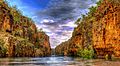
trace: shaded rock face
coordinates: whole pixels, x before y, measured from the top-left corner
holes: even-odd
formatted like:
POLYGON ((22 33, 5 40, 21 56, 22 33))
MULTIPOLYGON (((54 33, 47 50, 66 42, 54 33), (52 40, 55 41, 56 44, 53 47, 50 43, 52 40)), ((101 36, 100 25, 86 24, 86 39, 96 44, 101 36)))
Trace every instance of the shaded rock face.
POLYGON ((29 43, 29 41, 25 39, 19 37, 15 37, 7 33, 1 32, 0 35, 1 33, 0 42, 1 40, 0 47, 3 49, 0 49, 1 53, 2 52, 0 57, 34 57, 35 53, 35 48, 33 44, 31 43, 29 43))
POLYGON ((49 36, 48 36, 43 32, 39 32, 33 36, 35 38, 32 40, 36 42, 33 42, 36 48, 40 48, 41 50, 44 54, 43 57, 45 55, 46 56, 51 54, 51 50, 49 40, 49 36))
POLYGON ((13 8, 8 6, 4 1, 0 1, 0 36, 1 34, 0 41, 0 57, 26 57, 43 56, 47 56, 51 55, 51 49, 49 41, 49 36, 45 34, 45 33, 41 31, 37 31, 37 29, 36 25, 35 25, 33 20, 29 18, 24 16, 18 11, 17 10, 17 9, 13 7, 13 8))
POLYGON ((2 29, 7 32, 12 32, 12 27, 13 29, 12 25, 13 27, 13 19, 12 15, 6 15, 3 22, 3 26, 2 29))
POLYGON ((114 55, 116 57, 120 57, 120 47, 119 49, 120 43, 120 18, 119 20, 120 14, 120 4, 119 0, 115 1, 113 0, 109 1, 111 0, 105 0, 97 7, 96 11, 92 17, 90 16, 89 15, 84 18, 81 22, 74 30, 72 36, 68 41, 64 42, 58 46, 56 48, 56 54, 61 55, 72 55, 77 56, 77 51, 79 51, 79 49, 86 49, 90 50, 93 49, 95 54, 96 54, 97 57, 101 56, 104 57, 107 55, 114 55), (64 49, 65 48, 67 49, 64 49))
POLYGON ((77 56, 77 52, 80 50, 85 49, 92 49, 92 29, 91 25, 92 27, 92 22, 90 21, 91 22, 87 21, 83 21, 85 22, 82 22, 79 26, 74 29, 72 36, 68 41, 64 42, 55 48, 56 54, 61 55, 76 56, 77 56))

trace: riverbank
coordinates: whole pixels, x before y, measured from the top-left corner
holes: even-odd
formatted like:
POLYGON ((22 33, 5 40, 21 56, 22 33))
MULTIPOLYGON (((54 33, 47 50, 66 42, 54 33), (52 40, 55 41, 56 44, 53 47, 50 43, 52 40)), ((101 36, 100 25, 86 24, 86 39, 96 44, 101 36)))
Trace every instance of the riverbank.
POLYGON ((120 66, 120 61, 101 61, 93 63, 93 66, 120 66))

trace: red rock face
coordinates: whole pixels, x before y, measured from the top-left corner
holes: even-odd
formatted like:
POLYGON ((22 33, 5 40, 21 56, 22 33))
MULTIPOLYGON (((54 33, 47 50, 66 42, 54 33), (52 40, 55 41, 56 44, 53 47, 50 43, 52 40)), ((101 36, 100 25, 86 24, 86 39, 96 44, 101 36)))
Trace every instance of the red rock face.
POLYGON ((120 43, 120 17, 119 19, 120 15, 120 2, 118 0, 116 1, 110 0, 112 1, 105 0, 100 4, 102 5, 99 5, 95 13, 94 13, 95 15, 91 17, 90 15, 89 17, 89 15, 84 18, 78 26, 78 27, 75 28, 72 36, 69 41, 64 42, 60 45, 56 47, 56 53, 64 55, 70 55, 68 54, 72 55, 70 54, 76 55, 76 53, 78 50, 79 49, 90 49, 92 47, 94 49, 95 53, 98 57, 100 56, 104 57, 108 54, 113 55, 116 57, 120 57, 120 47, 119 49, 120 43), (63 48, 67 48, 68 49, 63 49, 63 48))
MULTIPOLYGON (((6 32, 11 34, 13 38, 11 39, 10 37, 8 44, 9 44, 8 51, 7 53, 3 55, 3 54, 0 56, 7 56, 12 57, 17 56, 17 57, 21 56, 19 57, 23 56, 21 57, 30 56, 47 56, 51 55, 51 49, 49 41, 49 36, 48 36, 43 32, 41 32, 37 31, 37 29, 36 25, 35 25, 33 20, 27 17, 23 16, 20 12, 15 9, 17 8, 13 8, 9 7, 8 6, 4 1, 0 1, 0 32, 2 32, 6 33, 6 32), (20 39, 24 39, 24 41, 22 40, 18 40, 20 39), (19 39, 14 39, 17 38, 19 39), (17 48, 18 46, 18 50, 17 48), (17 41, 19 42, 16 42, 17 41), (19 51, 16 51, 17 50, 19 51)), ((1 50, 0 50, 1 53, 3 51, 1 50)), ((0 39, 2 38, 4 37, 0 37, 0 39)), ((2 33, 1 35, 3 35, 2 33)))
MULTIPOLYGON (((94 28, 93 29, 93 40, 94 48, 96 49, 98 57, 99 56, 104 56, 109 53, 115 55, 116 57, 120 57, 120 49, 118 48, 120 45, 120 21, 119 17, 120 13, 120 6, 118 4, 111 2, 111 3, 107 1, 105 2, 103 2, 102 5, 101 4, 98 10, 98 12, 103 12, 102 15, 103 13, 103 17, 102 17, 95 22, 93 24, 94 28), (100 8, 102 11, 99 11, 100 8)), ((96 16, 100 16, 98 15, 100 14, 96 15, 96 16)))
POLYGON ((60 54, 61 56, 61 54, 64 55, 68 55, 77 56, 77 52, 81 49, 82 50, 83 49, 87 49, 85 48, 90 49, 92 48, 89 46, 92 46, 92 23, 89 18, 86 18, 87 20, 82 21, 80 25, 77 25, 79 26, 75 28, 73 32, 72 36, 68 41, 64 42, 60 45, 56 47, 56 53, 60 54), (65 49, 63 51, 63 48, 67 48, 65 49))
POLYGON ((0 29, 6 31, 11 32, 13 28, 13 19, 12 15, 11 15, 9 10, 7 9, 9 9, 7 5, 6 7, 6 5, 3 1, 1 4, 0 2, 0 19, 1 17, 0 22, 0 29))
POLYGON ((51 54, 51 50, 49 40, 49 36, 48 36, 43 32, 38 32, 37 35, 37 39, 39 40, 38 43, 39 48, 43 48, 44 50, 41 51, 45 52, 45 55, 50 55, 51 54))

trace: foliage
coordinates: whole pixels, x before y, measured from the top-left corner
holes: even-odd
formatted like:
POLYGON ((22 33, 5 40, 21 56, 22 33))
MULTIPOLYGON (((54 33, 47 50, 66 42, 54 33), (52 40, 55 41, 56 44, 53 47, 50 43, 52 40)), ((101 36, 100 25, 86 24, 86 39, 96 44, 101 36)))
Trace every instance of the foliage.
POLYGON ((92 59, 94 56, 94 50, 92 49, 88 50, 90 49, 79 49, 77 53, 77 55, 83 58, 92 59))
POLYGON ((16 4, 15 6, 11 7, 10 13, 14 16, 14 18, 13 16, 14 22, 15 24, 20 22, 20 17, 22 14, 20 10, 18 9, 17 8, 16 4))
POLYGON ((37 32, 43 32, 43 29, 41 28, 37 30, 39 31, 37 32))
POLYGON ((30 56, 31 55, 32 57, 33 53, 32 53, 34 49, 34 45, 28 42, 28 40, 18 37, 17 38, 17 42, 18 42, 15 47, 16 51, 15 49, 15 55, 18 56, 27 56, 25 55, 30 56), (25 52, 25 50, 26 50, 26 51, 25 52))
POLYGON ((82 15, 82 19, 84 19, 86 16, 87 15, 81 14, 82 15))
POLYGON ((77 18, 79 19, 74 23, 78 25, 79 25, 81 21, 81 18, 77 18))
POLYGON ((99 0, 96 4, 98 5, 96 6, 100 6, 103 1, 104 0, 99 0))
POLYGON ((112 55, 110 54, 106 54, 105 56, 105 60, 112 60, 112 55))
POLYGON ((9 50, 9 48, 14 52, 12 49, 11 49, 13 44, 15 44, 15 51, 16 56, 27 56, 25 55, 30 56, 27 54, 31 54, 34 50, 33 49, 37 47, 37 49, 39 48, 40 50, 44 49, 42 50, 47 50, 47 51, 47 52, 43 52, 47 54, 48 53, 51 53, 49 52, 48 51, 49 49, 50 52, 49 47, 50 48, 49 44, 49 40, 47 39, 48 37, 42 29, 41 29, 37 31, 36 25, 35 25, 33 20, 32 19, 27 17, 23 15, 22 14, 20 10, 16 8, 18 7, 14 6, 10 6, 8 2, 7 4, 7 1, 2 0, 1 2, 0 0, 0 6, 1 4, 0 10, 1 8, 0 13, 1 18, 0 21, 0 25, 1 23, 0 27, 3 27, 2 24, 4 25, 3 22, 5 17, 7 16, 7 17, 11 18, 9 20, 9 24, 6 25, 11 27, 5 27, 8 28, 12 29, 10 31, 2 28, 1 29, 5 30, 5 31, 10 33, 12 37, 13 36, 17 38, 16 39, 11 41, 13 43, 11 43, 12 45, 11 46, 5 46, 4 48, 4 45, 9 44, 9 42, 7 39, 8 43, 6 41, 4 44, 4 38, 2 41, 0 38, 0 57, 3 56, 4 56, 7 54, 3 55, 3 53, 6 53, 6 47, 7 47, 7 50, 9 50), (6 16, 4 16, 5 14, 6 16), (21 38, 18 38, 19 37, 21 38), (25 40, 22 40, 23 39, 25 40), (46 47, 43 47, 44 46, 46 47))
POLYGON ((45 34, 45 33, 42 28, 38 29, 37 31, 43 34, 45 34))
POLYGON ((1 48, 0 53, 1 54, 2 52, 2 55, 5 55, 7 51, 7 49, 1 45, 0 46, 0 50, 1 48))
POLYGON ((35 44, 35 48, 39 48, 40 46, 39 47, 39 42, 36 42, 35 44))
POLYGON ((5 47, 2 46, 6 43, 1 39, 0 40, 0 55, 3 56, 6 54, 7 50, 5 47))
POLYGON ((93 15, 96 11, 97 7, 95 6, 93 6, 89 8, 90 12, 89 11, 89 16, 93 16, 93 15))
MULTIPOLYGON (((97 7, 98 6, 93 6, 89 8, 89 11, 87 15, 83 15, 82 13, 81 17, 82 15, 82 19, 80 18, 74 23, 78 24, 78 27, 74 30, 73 35, 76 34, 78 34, 79 31, 77 30, 81 30, 80 31, 79 35, 80 34, 85 38, 83 39, 87 42, 85 43, 84 44, 85 47, 84 48, 80 48, 80 46, 77 52, 77 56, 81 56, 80 57, 89 59, 94 58, 95 54, 94 53, 93 47, 91 46, 92 42, 91 40, 92 34, 91 30, 92 28, 91 29, 92 23, 95 19, 94 14, 96 13, 97 7)), ((96 4, 99 5, 103 2, 101 1, 100 1, 96 4)))
POLYGON ((110 3, 115 4, 119 4, 120 6, 120 0, 108 0, 110 3))
POLYGON ((0 40, 0 45, 4 45, 5 42, 1 39, 0 40))

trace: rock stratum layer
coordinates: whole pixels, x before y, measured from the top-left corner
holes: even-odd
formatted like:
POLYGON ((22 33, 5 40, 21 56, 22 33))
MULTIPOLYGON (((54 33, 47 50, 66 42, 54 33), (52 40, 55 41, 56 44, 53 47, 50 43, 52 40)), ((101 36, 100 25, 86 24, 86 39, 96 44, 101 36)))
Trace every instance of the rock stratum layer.
POLYGON ((49 40, 49 36, 48 36, 42 31, 37 30, 36 26, 32 20, 33 19, 31 19, 27 17, 22 15, 19 10, 18 11, 16 7, 9 7, 5 1, 3 0, 1 0, 0 3, 0 57, 26 57, 43 56, 47 56, 51 55, 51 50, 49 40))
POLYGON ((94 50, 94 52, 98 58, 100 56, 105 57, 107 55, 112 55, 116 57, 120 57, 120 0, 101 0, 96 7, 92 7, 90 11, 87 16, 83 16, 83 19, 82 20, 78 20, 79 24, 74 30, 74 31, 71 38, 68 41, 64 42, 58 46, 56 48, 56 54, 61 55, 74 55, 76 56, 78 51, 85 49, 92 50, 90 49, 94 50))

